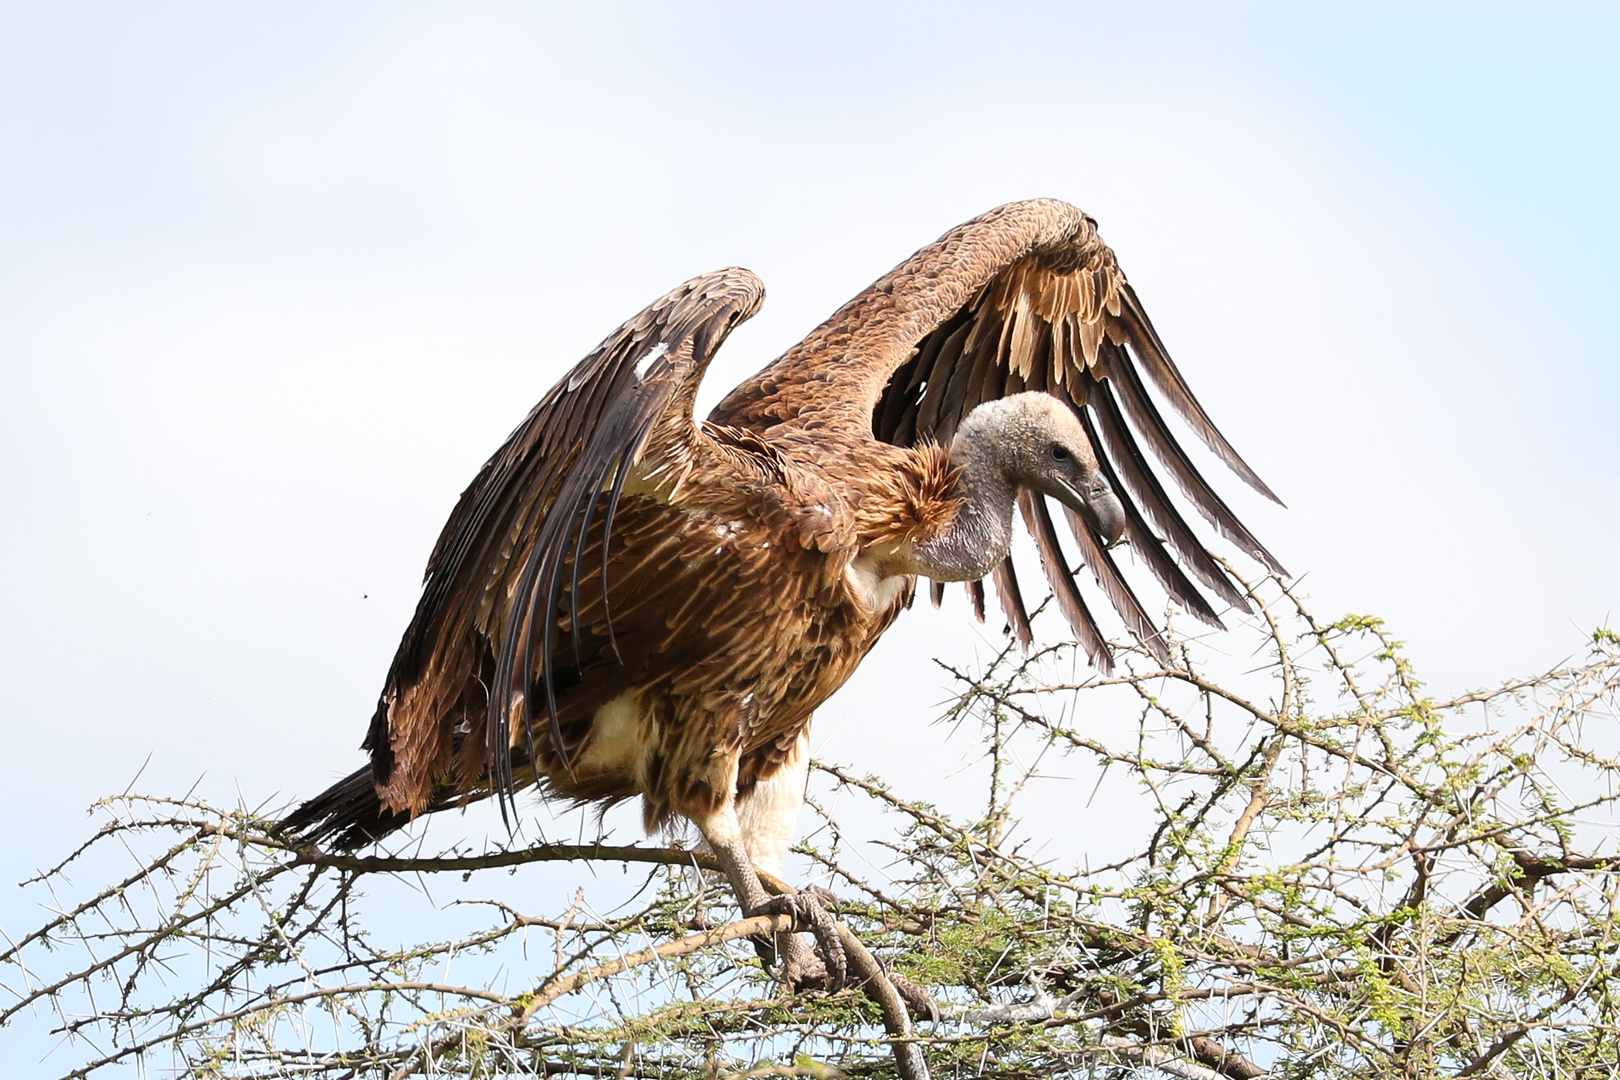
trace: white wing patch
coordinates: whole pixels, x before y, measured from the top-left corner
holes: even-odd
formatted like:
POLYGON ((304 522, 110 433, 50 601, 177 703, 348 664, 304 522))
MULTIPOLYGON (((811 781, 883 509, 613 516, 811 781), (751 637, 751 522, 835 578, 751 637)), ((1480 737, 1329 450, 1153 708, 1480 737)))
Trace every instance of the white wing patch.
POLYGON ((668 352, 669 347, 667 342, 659 342, 652 350, 635 364, 634 373, 638 381, 644 380, 650 368, 654 364, 668 352))
POLYGON ((631 689, 596 709, 591 726, 591 732, 583 753, 573 765, 577 774, 593 777, 605 776, 635 779, 637 761, 643 749, 650 744, 642 726, 642 707, 639 693, 631 689))
POLYGON ((875 611, 885 611, 900 597, 908 581, 907 575, 888 573, 877 560, 869 555, 862 555, 850 563, 845 569, 845 580, 851 591, 863 602, 875 611))
POLYGON ((734 519, 725 518, 703 510, 689 510, 686 515, 693 527, 705 529, 711 533, 717 545, 714 549, 714 555, 721 555, 727 545, 746 533, 749 527, 745 522, 734 519))

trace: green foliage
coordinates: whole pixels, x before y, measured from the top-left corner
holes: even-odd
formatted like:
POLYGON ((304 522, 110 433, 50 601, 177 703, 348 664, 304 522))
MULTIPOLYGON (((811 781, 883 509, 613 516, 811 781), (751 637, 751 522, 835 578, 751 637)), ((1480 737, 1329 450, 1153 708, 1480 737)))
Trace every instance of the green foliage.
MULTIPOLYGON (((980 793, 968 802, 915 802, 878 779, 818 764, 813 790, 819 821, 800 853, 840 898, 837 914, 887 966, 931 990, 945 1016, 915 1033, 936 1076, 1151 1075, 1344 1079, 1374 1076, 1608 1076, 1620 1073, 1620 893, 1614 741, 1620 636, 1598 630, 1586 663, 1446 700, 1425 693, 1400 643, 1369 615, 1320 625, 1274 580, 1254 590, 1259 614, 1243 629, 1217 639, 1176 641, 1173 665, 1125 648, 1117 675, 1063 680, 1079 668, 1072 647, 1000 655, 985 671, 951 673, 961 692, 945 718, 981 740, 980 793), (863 842, 852 819, 887 824, 863 842)), ((487 855, 365 861, 290 849, 254 818, 181 801, 109 800, 106 826, 83 850, 32 886, 56 889, 59 915, 0 954, 5 1024, 48 1006, 79 1057, 60 1072, 86 1076, 139 1060, 192 1077, 501 1076, 892 1076, 897 1068, 876 1006, 858 992, 787 997, 745 939, 715 940, 736 917, 729 893, 701 873, 654 865, 643 891, 604 916, 580 893, 565 912, 532 916, 513 906, 512 868, 562 860, 692 865, 691 852, 543 846, 487 855), (435 942, 389 941, 376 927, 407 883, 461 880, 502 902, 439 908, 435 942), (137 855, 134 871, 73 901, 65 869, 118 845, 137 855)), ((562 865, 545 871, 602 890, 586 866, 562 865)))

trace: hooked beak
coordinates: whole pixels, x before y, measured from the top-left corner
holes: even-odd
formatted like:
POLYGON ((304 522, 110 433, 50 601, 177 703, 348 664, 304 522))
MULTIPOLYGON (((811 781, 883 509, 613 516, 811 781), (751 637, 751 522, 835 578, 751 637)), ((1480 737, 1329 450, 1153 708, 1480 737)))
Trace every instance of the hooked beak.
POLYGON ((1125 520, 1123 505, 1104 476, 1098 473, 1085 486, 1084 491, 1059 478, 1057 482, 1058 491, 1050 492, 1061 502, 1078 513, 1106 548, 1111 548, 1119 543, 1124 530, 1125 520))

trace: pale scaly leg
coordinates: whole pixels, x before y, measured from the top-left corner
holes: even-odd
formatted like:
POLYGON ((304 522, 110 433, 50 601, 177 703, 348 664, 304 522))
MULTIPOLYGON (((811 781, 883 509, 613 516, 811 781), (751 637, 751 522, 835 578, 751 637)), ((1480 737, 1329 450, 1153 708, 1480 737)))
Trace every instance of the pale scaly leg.
MULTIPOLYGON (((783 878, 783 860, 793 837, 806 792, 809 764, 809 727, 808 722, 781 768, 737 802, 736 810, 747 855, 756 869, 783 878)), ((804 936, 794 933, 776 934, 776 951, 781 960, 781 978, 793 990, 824 989, 829 983, 826 966, 804 936)), ((937 1005, 924 989, 897 973, 888 973, 888 979, 916 1017, 938 1021, 941 1015, 937 1005)))
MULTIPOLYGON (((807 723, 779 770, 758 783, 748 794, 737 801, 737 813, 747 853, 754 867, 779 879, 783 878, 783 860, 792 840, 804 799, 809 765, 809 727, 807 723)), ((794 990, 824 988, 828 983, 826 967, 803 936, 792 933, 776 934, 776 954, 781 960, 781 978, 794 990)))
POLYGON ((752 863, 735 807, 728 803, 704 820, 695 822, 720 863, 737 896, 745 915, 788 914, 795 919, 795 931, 808 931, 816 937, 825 960, 825 983, 828 990, 835 991, 844 985, 846 967, 845 954, 836 924, 818 899, 807 892, 771 897, 765 890, 752 863))
POLYGON ((792 840, 804 799, 809 765, 809 725, 799 735, 791 751, 777 771, 757 784, 746 796, 737 800, 736 811, 747 853, 757 869, 780 878, 783 873, 783 860, 792 840))

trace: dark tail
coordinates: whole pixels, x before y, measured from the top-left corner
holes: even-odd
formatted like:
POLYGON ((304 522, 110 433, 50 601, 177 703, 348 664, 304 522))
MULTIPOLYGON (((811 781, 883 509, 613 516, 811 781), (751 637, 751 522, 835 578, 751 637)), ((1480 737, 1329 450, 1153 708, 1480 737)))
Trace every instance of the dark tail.
POLYGON ((346 850, 356 849, 370 844, 407 825, 412 817, 407 813, 394 813, 383 808, 376 791, 372 768, 368 764, 302 805, 277 825, 279 830, 301 841, 346 850))

